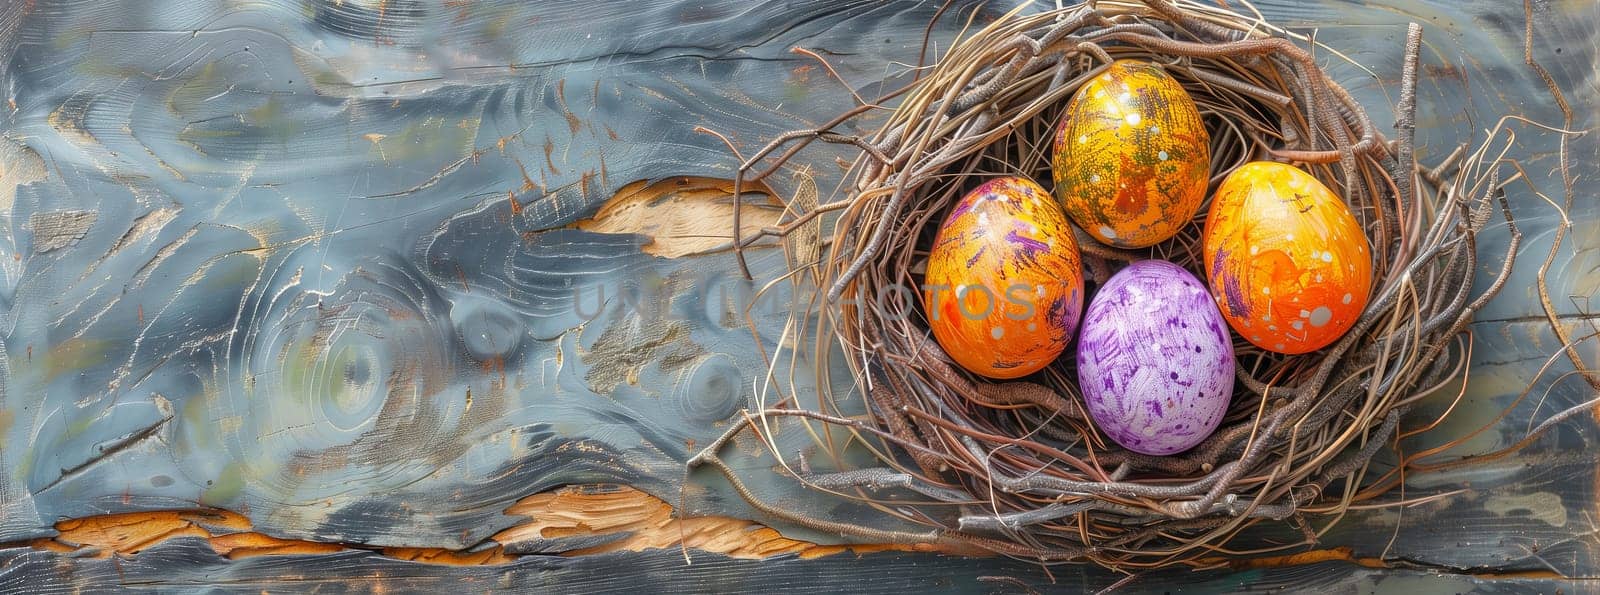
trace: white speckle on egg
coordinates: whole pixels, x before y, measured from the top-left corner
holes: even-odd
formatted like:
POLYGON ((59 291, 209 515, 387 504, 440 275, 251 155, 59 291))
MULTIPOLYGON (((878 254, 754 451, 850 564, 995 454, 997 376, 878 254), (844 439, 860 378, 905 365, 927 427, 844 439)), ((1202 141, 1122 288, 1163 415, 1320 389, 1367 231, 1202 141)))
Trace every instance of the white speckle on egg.
POLYGON ((1320 306, 1311 312, 1310 317, 1311 324, 1316 327, 1322 327, 1331 321, 1332 315, 1331 309, 1326 306, 1320 306))
POLYGON ((986 213, 979 213, 977 221, 980 226, 988 226, 989 220, 986 213))
POLYGON ((1126 116, 1126 120, 1129 125, 1136 126, 1140 123, 1141 119, 1140 114, 1136 113, 1131 113, 1126 116))
POLYGON ((1037 324, 1033 322, 1028 322, 1026 329, 1031 332, 1037 330, 1037 324))
POLYGON ((1321 255, 1321 260, 1326 263, 1331 263, 1333 259, 1333 256, 1331 252, 1323 252, 1321 255))
POLYGON ((1285 237, 1287 241, 1293 242, 1292 241, 1294 240, 1294 236, 1292 233, 1288 233, 1285 237))
POLYGON ((1307 310, 1301 309, 1298 315, 1302 318, 1308 318, 1311 316, 1311 312, 1307 310))
POLYGON ((1101 181, 1101 177, 1097 174, 1093 174, 1091 177, 1090 181, 1093 183, 1098 183, 1101 181))
POLYGON ((1274 347, 1276 351, 1281 351, 1285 350, 1286 347, 1284 343, 1276 343, 1274 347))
POLYGON ((990 332, 991 336, 995 339, 1001 339, 1004 334, 1004 330, 1000 327, 992 327, 990 332))
POLYGON ((1117 235, 1113 229, 1108 226, 1102 225, 1099 229, 1100 234, 1105 237, 1109 239, 1116 239, 1117 235))
POLYGON ((1166 151, 1163 150, 1158 152, 1158 159, 1162 161, 1166 161, 1170 158, 1166 151))
POLYGON ((1353 299, 1353 295, 1350 293, 1346 293, 1342 298, 1342 303, 1347 305, 1351 303, 1353 299))
POLYGON ((1304 321, 1296 320, 1291 323, 1292 328, 1295 330, 1303 330, 1304 326, 1304 321))
POLYGON ((1153 134, 1158 134, 1160 131, 1160 127, 1156 125, 1149 126, 1149 132, 1153 134))

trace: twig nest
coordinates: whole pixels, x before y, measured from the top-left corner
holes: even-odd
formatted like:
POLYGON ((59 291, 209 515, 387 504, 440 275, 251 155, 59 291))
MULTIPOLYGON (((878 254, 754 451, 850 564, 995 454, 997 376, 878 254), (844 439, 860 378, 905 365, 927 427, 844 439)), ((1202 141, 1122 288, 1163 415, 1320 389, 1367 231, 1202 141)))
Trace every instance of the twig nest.
MULTIPOLYGON (((795 329, 820 324, 813 361, 821 378, 838 357, 848 364, 873 416, 871 424, 782 408, 758 413, 811 417, 881 441, 882 467, 801 479, 826 488, 910 489, 924 505, 895 503, 896 515, 930 525, 929 533, 889 533, 795 514, 752 499, 759 509, 820 529, 872 538, 949 543, 1038 560, 1085 560, 1126 569, 1194 561, 1256 522, 1289 520, 1298 524, 1386 494, 1396 476, 1367 463, 1390 443, 1413 399, 1461 373, 1461 358, 1443 357, 1482 298, 1469 300, 1475 265, 1472 240, 1495 206, 1457 179, 1483 170, 1449 171, 1439 183, 1420 186, 1405 138, 1395 147, 1376 130, 1359 104, 1316 65, 1304 40, 1256 19, 1197 1, 1103 1, 1035 15, 1008 14, 960 41, 908 87, 886 99, 895 109, 867 139, 826 132, 789 135, 858 147, 849 199, 834 207, 831 240, 814 272, 829 298, 796 313, 795 329), (1025 322, 960 316, 961 301, 938 302, 924 286, 958 285, 964 280, 1064 284, 1046 291, 1052 305, 1093 296, 1074 349, 1063 349, 1062 328, 1028 330, 1025 322), (1017 180, 1050 181, 1073 225, 1029 205, 1044 189, 1017 180), (1049 252, 1047 265, 1024 271, 1015 265, 1050 237, 1079 249, 1049 252), (1011 232, 1029 225, 1038 233, 1007 243, 972 242, 971 230, 1011 232), (1343 239, 1305 242, 1297 226, 1325 225, 1343 239), (1284 189, 1261 190, 1245 179, 1286 175, 1284 189), (1337 481, 1338 497, 1323 495, 1337 481)), ((815 238, 789 235, 793 253, 816 253, 815 238)), ((1414 90, 1416 55, 1408 54, 1407 88, 1414 90)), ((695 464, 718 464, 713 452, 696 457, 695 464)))

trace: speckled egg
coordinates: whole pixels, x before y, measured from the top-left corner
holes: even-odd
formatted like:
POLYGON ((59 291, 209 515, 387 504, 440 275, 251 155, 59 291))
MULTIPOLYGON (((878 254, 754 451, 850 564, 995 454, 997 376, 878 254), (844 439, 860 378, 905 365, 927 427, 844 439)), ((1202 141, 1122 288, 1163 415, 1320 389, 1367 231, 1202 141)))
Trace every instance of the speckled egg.
POLYGON ((1080 88, 1071 99, 1057 129, 1052 163, 1056 194, 1070 218, 1104 244, 1126 248, 1146 247, 1172 237, 1193 218, 1203 201, 1209 177, 1209 137, 1195 103, 1179 83, 1158 66, 1140 61, 1119 60, 1080 88))
POLYGON ((1077 349, 1079 385, 1089 415, 1100 430, 1114 442, 1134 452, 1160 456, 1183 452, 1201 442, 1215 430, 1228 410, 1234 383, 1234 351, 1224 320, 1204 285, 1193 274, 1167 261, 1149 260, 1133 263, 1111 277, 1095 295, 1085 313, 1077 349))
POLYGON ((973 373, 999 379, 1017 378, 1044 368, 1065 349, 1078 325, 1083 305, 1083 278, 1080 255, 1066 219, 1047 191, 1028 179, 1012 176, 992 179, 965 195, 942 223, 930 252, 923 290, 925 311, 934 337, 954 361, 973 373))
POLYGON ((1367 237, 1342 200, 1317 179, 1293 166, 1271 162, 1250 162, 1230 173, 1219 186, 1207 215, 1203 238, 1203 250, 1210 289, 1232 329, 1253 344, 1269 351, 1290 354, 1308 353, 1333 343, 1354 325, 1367 303, 1372 280, 1371 254, 1367 237))

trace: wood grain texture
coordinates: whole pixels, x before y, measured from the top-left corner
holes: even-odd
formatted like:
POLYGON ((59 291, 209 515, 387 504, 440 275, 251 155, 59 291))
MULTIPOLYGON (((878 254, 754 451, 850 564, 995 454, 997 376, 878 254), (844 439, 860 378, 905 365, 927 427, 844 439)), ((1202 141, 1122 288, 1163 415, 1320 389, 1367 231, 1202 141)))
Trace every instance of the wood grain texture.
MULTIPOLYGON (((734 201, 732 181, 712 178, 677 177, 650 183, 639 181, 626 185, 599 207, 593 216, 576 222, 571 226, 584 231, 608 234, 634 234, 644 236, 650 240, 640 248, 646 254, 669 258, 676 258, 727 249, 731 242, 732 211, 736 208, 742 208, 740 226, 743 237, 751 237, 764 227, 776 225, 782 213, 782 205, 770 200, 765 203, 746 204, 744 200, 734 201)), ((516 205, 514 195, 509 202, 516 205)))
MULTIPOLYGON (((887 551, 938 551, 930 547, 907 544, 822 545, 785 537, 778 532, 748 520, 719 516, 676 517, 672 505, 627 485, 569 486, 523 498, 504 512, 523 520, 493 536, 496 545, 465 550, 413 547, 372 548, 361 545, 279 538, 254 531, 248 518, 222 510, 128 512, 65 520, 55 523, 56 536, 27 541, 24 547, 88 558, 131 556, 170 540, 193 537, 206 541, 215 553, 230 559, 269 555, 310 555, 364 549, 395 559, 445 565, 505 565, 524 555, 556 553, 568 556, 670 549, 683 552, 685 557, 707 553, 754 560, 793 555, 806 559, 849 552, 860 554, 887 551)), ((982 556, 982 551, 945 551, 949 553, 982 556)))
MULTIPOLYGON (((728 240, 718 225, 735 200, 707 177, 727 173, 732 159, 716 138, 692 131, 697 124, 722 128, 739 138, 762 139, 821 117, 849 100, 850 91, 787 50, 831 31, 888 27, 895 33, 827 42, 829 51, 913 62, 931 6, 859 2, 700 8, 671 4, 626 10, 484 2, 452 8, 391 10, 364 3, 262 3, 242 12, 221 4, 109 6, 89 12, 47 2, 30 4, 4 75, 13 110, 5 126, 7 201, 4 244, 5 414, 0 541, 49 536, 57 519, 142 510, 214 507, 242 513, 274 536, 377 546, 466 548, 517 522, 503 511, 522 497, 565 484, 609 481, 676 498, 690 445, 711 440, 728 417, 751 404, 744 380, 759 375, 776 333, 750 333, 782 324, 781 294, 745 318, 759 282, 736 279, 725 255, 687 256, 728 240), (116 15, 140 13, 137 28, 116 15)), ((740 516, 752 513, 720 489, 696 489, 687 494, 695 510, 740 516)), ((769 197, 746 195, 751 225, 773 221, 769 197)), ((882 76, 862 63, 840 71, 864 89, 882 76)), ((781 268, 782 255, 766 249, 756 260, 769 275, 781 268)), ((795 504, 822 513, 834 505, 797 497, 795 504)))
MULTIPOLYGON (((700 516, 775 528, 766 545, 710 546, 753 555, 845 541, 762 518, 712 475, 684 476, 682 463, 771 387, 816 386, 806 368, 763 375, 794 295, 785 287, 755 298, 798 255, 752 250, 756 281, 742 281, 715 224, 736 200, 711 181, 679 194, 672 181, 727 178, 735 159, 698 125, 726 133, 747 153, 782 131, 813 125, 908 77, 897 64, 916 64, 933 3, 863 1, 626 3, 473 1, 440 5, 345 0, 157 3, 36 0, 0 9, 0 543, 0 592, 58 592, 120 584, 162 590, 535 588, 749 590, 789 587, 1016 591, 1050 586, 1039 568, 1007 561, 897 552, 756 561, 662 548, 662 508, 620 506, 616 532, 495 539, 526 521, 527 498, 573 484, 622 483, 700 516), (826 55, 845 85, 791 47, 826 55), (80 544, 132 553, 83 558, 80 544), (224 523, 178 511, 221 509, 224 523), (544 554, 622 549, 571 558, 544 554)), ((1301 567, 1252 569, 1231 575, 1154 574, 1135 585, 1195 585, 1196 590, 1413 588, 1430 579, 1464 590, 1589 590, 1516 572, 1598 576, 1596 425, 1586 418, 1564 424, 1521 452, 1477 468, 1407 477, 1406 496, 1451 493, 1424 506, 1351 513, 1317 547, 1403 568, 1368 569, 1336 557, 1301 567)), ((1562 205, 1557 134, 1518 124, 1515 151, 1527 177, 1506 190, 1525 240, 1514 282, 1473 324, 1473 377, 1444 433, 1491 427, 1453 453, 1487 452, 1517 441, 1542 418, 1595 397, 1564 358, 1541 370, 1562 344, 1546 323, 1531 283, 1560 226, 1571 223, 1548 275, 1557 316, 1575 338, 1594 332, 1600 267, 1600 204, 1591 184, 1579 184, 1564 219, 1543 197, 1562 205), (1494 418, 1530 382, 1535 389, 1507 418, 1494 418)), ((1285 1, 1255 2, 1273 20, 1307 33, 1363 66, 1318 51, 1320 61, 1383 123, 1390 122, 1406 21, 1426 25, 1417 155, 1433 162, 1510 112, 1550 125, 1562 120, 1541 80, 1522 60, 1524 16, 1518 3, 1285 1)), ((1574 106, 1573 129, 1597 128, 1597 16, 1588 0, 1534 1, 1534 53, 1574 106)), ((785 508, 839 520, 897 526, 876 510, 803 489, 749 439, 725 455, 759 494, 785 508)), ((770 221, 772 198, 828 202, 839 180, 838 150, 822 148, 798 160, 764 193, 738 197, 750 222, 770 221)), ((862 463, 862 452, 828 460, 802 424, 778 423, 775 439, 821 472, 862 463)), ((1580 181, 1598 175, 1600 134, 1567 142, 1580 181)), ((1120 577, 1078 567, 1054 570, 1057 588, 1100 588, 1120 577)), ((933 30, 930 49, 946 48, 977 5, 959 2, 933 30)), ((1510 234, 1499 224, 1478 245, 1486 277, 1510 234)), ((1441 394, 1403 425, 1420 428, 1451 396, 1441 394)), ((1590 337, 1577 352, 1600 364, 1600 346, 1590 337)), ((1418 450, 1439 441, 1424 435, 1404 444, 1418 450)))
MULTIPOLYGON (((26 548, 0 550, 0 595, 112 592, 115 585, 172 592, 249 593, 314 590, 321 592, 525 592, 529 590, 578 591, 589 593, 674 592, 755 593, 788 592, 915 592, 988 593, 1092 592, 1116 585, 1122 577, 1071 565, 1050 570, 1015 561, 892 552, 863 557, 831 556, 808 560, 790 556, 764 560, 746 560, 702 553, 687 568, 680 553, 670 550, 571 557, 527 556, 503 566, 431 565, 357 550, 325 555, 262 556, 230 561, 215 554, 203 541, 177 538, 134 557, 110 559, 68 558, 26 548)), ((1341 561, 1320 561, 1312 564, 1226 573, 1197 573, 1179 569, 1145 576, 1122 585, 1127 592, 1237 593, 1279 593, 1289 587, 1300 590, 1332 589, 1363 593, 1421 589, 1425 592, 1520 593, 1588 592, 1593 583, 1526 576, 1478 576, 1417 570, 1376 570, 1341 561)))
MULTIPOLYGON (((625 486, 591 486, 566 488, 525 498, 508 509, 506 513, 527 517, 526 521, 496 534, 493 539, 512 551, 528 551, 530 545, 565 538, 593 539, 604 543, 562 551, 563 555, 586 555, 611 552, 668 549, 685 549, 747 559, 763 559, 791 554, 806 559, 848 552, 860 554, 884 551, 936 551, 926 546, 893 544, 824 545, 788 538, 772 529, 747 520, 720 516, 701 516, 678 519, 671 504, 645 493, 625 486)), ((945 552, 979 555, 983 552, 945 552)))

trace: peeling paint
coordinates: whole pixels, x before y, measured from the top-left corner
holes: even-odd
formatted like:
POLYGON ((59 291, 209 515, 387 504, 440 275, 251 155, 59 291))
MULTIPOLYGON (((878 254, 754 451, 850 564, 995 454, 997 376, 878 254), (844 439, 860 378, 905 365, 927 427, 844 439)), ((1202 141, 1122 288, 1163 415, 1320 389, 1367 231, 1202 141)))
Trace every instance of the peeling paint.
POLYGON ((1568 520, 1568 513, 1560 496, 1550 492, 1534 492, 1520 495, 1505 495, 1491 496, 1485 500, 1483 506, 1485 510, 1501 516, 1521 514, 1530 516, 1554 527, 1566 527, 1568 520))

